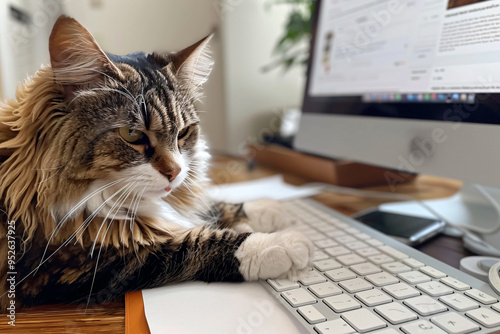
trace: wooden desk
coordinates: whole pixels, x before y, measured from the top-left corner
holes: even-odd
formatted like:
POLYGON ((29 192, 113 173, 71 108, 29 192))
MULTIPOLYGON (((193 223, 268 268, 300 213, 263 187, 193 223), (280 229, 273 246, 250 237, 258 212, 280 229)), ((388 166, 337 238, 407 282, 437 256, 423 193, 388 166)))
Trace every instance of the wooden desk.
MULTIPOLYGON (((42 306, 30 309, 18 310, 16 314, 16 327, 8 326, 6 316, 0 322, 0 333, 124 333, 124 299, 112 303, 92 305, 85 311, 85 306, 65 305, 42 306)), ((230 158, 218 158, 213 161, 211 176, 216 184, 244 181, 255 179, 279 173, 279 171, 260 166, 249 171, 244 161, 230 158)), ((461 184, 456 181, 426 176, 419 176, 413 183, 396 185, 396 191, 403 194, 412 195, 421 199, 437 198, 450 196, 460 188, 461 184)), ((442 236, 430 241, 418 247, 422 251, 451 265, 457 267, 461 258, 469 254, 462 248, 460 240, 442 236)), ((314 197, 318 201, 347 215, 355 213, 383 203, 383 200, 328 193, 324 193, 314 197)), ((294 184, 301 184, 308 181, 292 175, 285 174, 285 181, 294 184)), ((373 190, 390 191, 387 186, 369 188, 373 190)))

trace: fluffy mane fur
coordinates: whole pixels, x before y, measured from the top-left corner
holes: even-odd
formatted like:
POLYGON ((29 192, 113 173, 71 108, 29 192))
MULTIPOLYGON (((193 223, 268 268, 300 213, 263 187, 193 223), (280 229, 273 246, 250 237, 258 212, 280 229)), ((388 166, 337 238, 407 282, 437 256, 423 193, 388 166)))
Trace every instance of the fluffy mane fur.
MULTIPOLYGON (((83 245, 96 241, 103 246, 112 245, 118 248, 130 248, 134 242, 138 244, 152 244, 156 242, 164 242, 172 233, 182 228, 180 225, 163 223, 157 218, 145 216, 136 216, 137 223, 132 226, 129 220, 121 219, 114 219, 112 224, 106 226, 107 232, 102 231, 103 217, 96 216, 85 229, 79 229, 87 219, 86 213, 82 212, 65 220, 61 227, 53 216, 58 207, 71 207, 83 197, 88 187, 88 180, 80 183, 67 183, 64 178, 64 166, 59 163, 64 150, 58 143, 56 136, 61 129, 61 125, 67 115, 62 86, 54 82, 54 76, 51 67, 45 67, 38 71, 34 77, 29 79, 17 89, 16 100, 10 100, 0 107, 0 182, 0 197, 4 199, 9 220, 22 221, 24 233, 24 243, 32 240, 37 229, 41 229, 46 239, 57 244, 73 238, 83 245), (57 227, 58 233, 53 233, 57 227)), ((186 214, 195 212, 207 204, 201 201, 205 182, 206 162, 208 155, 205 151, 205 143, 199 142, 200 152, 191 162, 196 165, 186 183, 175 189, 172 194, 165 199, 171 206, 186 214)))

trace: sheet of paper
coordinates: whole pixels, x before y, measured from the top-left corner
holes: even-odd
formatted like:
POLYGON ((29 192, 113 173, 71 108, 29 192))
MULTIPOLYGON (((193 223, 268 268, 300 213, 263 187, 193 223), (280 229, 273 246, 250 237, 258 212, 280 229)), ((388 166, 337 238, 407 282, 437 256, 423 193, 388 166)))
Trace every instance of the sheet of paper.
POLYGON ((277 175, 269 177, 251 181, 227 184, 214 186, 209 189, 209 196, 214 200, 232 203, 238 203, 260 199, 267 198, 278 200, 284 200, 296 198, 301 198, 311 196, 321 192, 321 187, 299 187, 285 183, 282 175, 277 175))
POLYGON ((142 290, 147 321, 152 334, 162 334, 166 333, 179 334, 189 333, 218 334, 293 334, 308 333, 298 329, 298 321, 283 309, 281 305, 270 296, 258 282, 232 283, 216 283, 188 282, 171 286, 142 290))
MULTIPOLYGON (((146 317, 152 333, 169 333, 240 334, 248 333, 257 334, 297 334, 302 333, 297 321, 271 296, 264 289, 258 282, 232 283, 217 283, 189 282, 165 287, 143 290, 143 295, 146 317)), ((282 175, 278 175, 258 180, 217 186, 210 188, 209 195, 214 200, 237 203, 265 198, 280 200, 307 197, 321 192, 321 188, 313 187, 298 187, 284 183, 282 175)))

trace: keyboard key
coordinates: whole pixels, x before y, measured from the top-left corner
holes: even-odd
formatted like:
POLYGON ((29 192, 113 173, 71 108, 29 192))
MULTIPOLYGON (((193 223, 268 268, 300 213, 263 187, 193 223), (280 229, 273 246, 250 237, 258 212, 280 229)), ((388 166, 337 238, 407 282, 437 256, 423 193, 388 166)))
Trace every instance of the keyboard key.
POLYGON ((468 319, 458 314, 459 313, 450 312, 448 313, 431 318, 432 322, 447 332, 451 334, 464 334, 473 332, 479 330, 480 328, 479 326, 468 319))
POLYGON ((497 326, 500 326, 500 314, 488 308, 479 308, 467 312, 466 315, 467 316, 472 319, 476 321, 482 325, 489 328, 497 326))
POLYGON ((439 300, 449 306, 458 311, 463 312, 480 307, 480 305, 471 299, 461 294, 457 293, 453 294, 441 297, 439 300))
POLYGON ((358 241, 359 240, 350 235, 342 235, 344 236, 339 236, 334 238, 336 241, 342 244, 346 244, 345 243, 358 241))
POLYGON ((355 293, 361 291, 372 289, 374 287, 369 282, 363 279, 359 278, 354 278, 356 279, 347 280, 340 282, 339 285, 340 286, 348 292, 351 293, 355 293))
POLYGON ((321 233, 320 233, 315 230, 313 231, 315 232, 307 233, 306 234, 309 238, 311 241, 315 241, 325 239, 328 237, 321 233))
POLYGON ((324 303, 330 307, 330 308, 336 312, 343 312, 359 308, 361 307, 361 304, 360 304, 347 294, 342 294, 334 296, 323 299, 324 303))
POLYGON ((493 309, 498 312, 500 312, 500 303, 496 303, 498 304, 495 304, 491 306, 492 308, 493 309))
POLYGON ((377 265, 380 265, 386 263, 394 262, 394 259, 391 257, 385 254, 379 254, 381 255, 376 255, 368 257, 368 260, 377 265))
POLYGON ((336 261, 332 259, 324 259, 326 260, 315 261, 314 263, 314 267, 321 271, 325 271, 335 269, 341 268, 342 266, 341 264, 336 261))
POLYGON ((365 239, 364 242, 372 246, 377 247, 385 245, 380 241, 375 239, 365 239))
POLYGON ((390 285, 383 287, 383 290, 388 293, 392 296, 397 299, 404 299, 416 296, 419 296, 420 294, 417 290, 410 286, 405 283, 399 283, 391 285, 390 285))
POLYGON ((453 290, 449 287, 437 281, 430 281, 432 282, 421 283, 416 286, 419 290, 423 291, 429 295, 434 297, 446 295, 454 293, 453 292, 453 290))
POLYGON ((358 274, 363 276, 380 272, 383 271, 378 267, 371 263, 361 263, 359 264, 353 265, 349 268, 358 274))
POLYGON ((281 292, 287 290, 298 288, 301 286, 296 282, 286 279, 275 279, 277 280, 268 279, 267 281, 277 292, 281 292))
POLYGON ((383 286, 391 284, 398 283, 399 281, 398 279, 390 274, 385 272, 380 272, 382 273, 379 273, 368 275, 365 278, 372 283, 377 286, 383 286))
POLYGON ((343 320, 341 319, 335 319, 337 320, 328 321, 317 325, 313 328, 320 334, 351 334, 356 332, 352 327, 343 320))
POLYGON ((381 267, 386 271, 392 274, 396 274, 404 272, 411 271, 411 268, 408 266, 400 262, 392 262, 390 263, 382 264, 381 267))
POLYGON ((464 294, 472 298, 481 303, 489 305, 489 304, 493 304, 497 302, 497 299, 477 289, 472 289, 464 292, 464 294))
POLYGON ((378 289, 372 289, 370 290, 364 291, 356 293, 355 297, 359 299, 361 301, 368 306, 374 306, 391 302, 393 301, 392 298, 385 293, 378 289))
POLYGON ((356 237, 358 233, 359 233, 361 232, 357 229, 353 227, 348 227, 350 228, 345 228, 344 230, 349 233, 352 234, 356 235, 356 237))
POLYGON ((312 270, 308 272, 302 277, 301 277, 299 281, 304 285, 310 285, 328 281, 327 280, 323 275, 322 275, 318 272, 314 270, 312 270))
MULTIPOLYGON (((447 307, 439 302, 430 297, 426 295, 417 297, 411 298, 404 301, 404 304, 408 306, 413 310, 423 316, 426 316, 442 312, 447 311, 447 307)), ((453 313, 452 311, 448 313, 453 313)))
POLYGON ((418 271, 411 271, 409 272, 401 273, 397 275, 399 278, 406 282, 410 284, 417 284, 431 281, 431 277, 422 273, 418 271))
POLYGON ((328 227, 320 228, 321 232, 325 233, 337 230, 337 227, 334 226, 329 224, 328 227))
POLYGON ((321 240, 315 242, 315 245, 318 247, 323 248, 327 248, 331 247, 338 246, 338 245, 339 244, 332 239, 329 238, 321 240))
POLYGON ((428 266, 424 266, 424 267, 419 268, 420 271, 434 278, 439 279, 437 278, 442 278, 447 276, 446 274, 432 267, 428 266))
POLYGON ((315 250, 313 257, 313 258, 315 261, 324 260, 328 259, 330 256, 324 252, 320 250, 315 250))
POLYGON ((381 319, 367 309, 363 308, 357 310, 351 311, 341 315, 341 318, 344 320, 360 333, 363 333, 374 330, 387 327, 387 324, 381 319))
POLYGON ((333 238, 338 237, 343 235, 347 235, 346 234, 344 231, 340 230, 333 230, 335 231, 327 232, 326 235, 333 238))
POLYGON ((389 246, 385 245, 385 246, 378 247, 379 250, 384 253, 398 260, 409 258, 409 256, 389 246))
POLYGON ((367 247, 369 248, 365 248, 356 250, 356 253, 364 257, 368 257, 373 255, 377 255, 381 253, 377 250, 378 249, 371 247, 367 247))
MULTIPOLYGON (((386 329, 372 333, 373 334, 401 334, 401 333, 391 328, 387 328, 389 329, 386 329)), ((429 333, 427 334, 431 334, 433 333, 429 333)))
POLYGON ((337 256, 336 259, 336 260, 344 265, 349 266, 360 263, 364 263, 366 260, 360 256, 356 254, 348 254, 346 255, 337 256))
POLYGON ((320 298, 322 298, 339 294, 343 293, 342 292, 342 291, 337 285, 333 283, 328 281, 328 282, 321 283, 309 286, 309 290, 313 292, 314 294, 320 298))
POLYGON ((365 243, 361 241, 355 241, 353 242, 349 242, 344 244, 347 248, 351 250, 355 250, 362 249, 367 247, 369 246, 365 243))
POLYGON ((333 270, 332 270, 325 272, 326 276, 335 282, 349 279, 356 278, 356 274, 350 270, 346 268, 341 268, 333 270))
POLYGON ((300 288, 299 289, 289 290, 281 293, 281 296, 290 303, 291 306, 296 307, 302 306, 304 305, 313 304, 317 302, 316 298, 313 297, 307 290, 300 288))
POLYGON ((458 280, 451 277, 443 277, 445 278, 441 278, 440 281, 441 282, 457 290, 462 291, 467 290, 471 288, 470 286, 458 280))
POLYGON ((415 259, 411 258, 406 258, 408 259, 404 259, 402 262, 407 265, 414 269, 417 269, 424 266, 424 263, 421 262, 415 259))
POLYGON ((349 254, 352 252, 343 246, 335 246, 337 247, 332 247, 324 249, 325 252, 334 257, 335 257, 342 255, 349 254))
POLYGON ((391 302, 393 303, 386 304, 379 306, 377 306, 374 310, 384 318, 393 324, 399 324, 413 320, 418 319, 417 315, 404 306, 396 302, 391 302))
POLYGON ((318 222, 316 222, 312 224, 316 229, 322 232, 325 232, 325 229, 332 227, 329 223, 323 222, 321 220, 318 222))
POLYGON ((365 233, 358 233, 360 234, 356 234, 356 237, 361 240, 364 240, 372 238, 367 234, 365 233))
POLYGON ((405 334, 447 334, 444 331, 430 322, 425 320, 420 320, 422 321, 419 321, 408 324, 402 326, 401 329, 405 334))
POLYGON ((315 324, 317 323, 326 321, 326 317, 312 305, 306 305, 308 306, 303 306, 298 308, 298 313, 302 315, 305 319, 307 321, 311 324, 315 324))

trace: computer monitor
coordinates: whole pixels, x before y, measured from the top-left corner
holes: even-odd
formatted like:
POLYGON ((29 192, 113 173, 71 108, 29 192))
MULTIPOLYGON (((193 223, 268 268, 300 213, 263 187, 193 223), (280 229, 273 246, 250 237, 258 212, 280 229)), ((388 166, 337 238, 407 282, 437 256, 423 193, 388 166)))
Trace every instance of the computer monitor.
MULTIPOLYGON (((394 169, 385 173, 389 186, 406 180, 398 171, 406 171, 437 175, 492 187, 500 187, 500 65, 500 0, 318 0, 314 19, 312 45, 300 127, 294 145, 297 150, 328 157, 348 159, 394 169)), ((475 187, 466 187, 472 191, 455 196, 449 201, 437 201, 431 202, 449 221, 484 231, 494 231, 500 222, 497 210, 483 196, 471 195, 475 187)), ((500 245, 500 232, 483 237, 493 244, 500 245)), ((486 188, 488 193, 500 199, 495 188, 486 188)), ((407 206, 402 211, 422 210, 407 206)))

